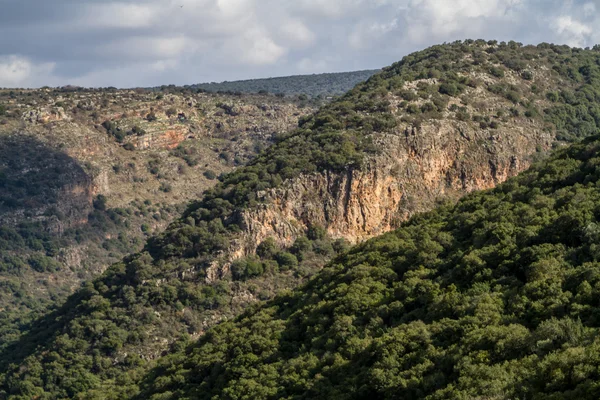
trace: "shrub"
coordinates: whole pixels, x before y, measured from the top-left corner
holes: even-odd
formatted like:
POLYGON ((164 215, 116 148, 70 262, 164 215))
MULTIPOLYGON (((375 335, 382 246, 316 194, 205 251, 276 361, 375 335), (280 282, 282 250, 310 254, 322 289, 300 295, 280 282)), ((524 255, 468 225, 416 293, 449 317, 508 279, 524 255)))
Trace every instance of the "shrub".
POLYGON ((276 242, 272 237, 268 237, 262 242, 258 246, 256 250, 256 254, 263 259, 272 259, 278 251, 279 249, 276 242))
POLYGON ((107 209, 107 199, 105 195, 99 194, 93 202, 93 207, 97 210, 103 211, 107 209))
POLYGON ((416 104, 412 103, 410 104, 409 104, 406 110, 408 113, 412 114, 416 114, 420 112, 420 110, 418 106, 416 104))
POLYGON ((307 237, 303 236, 296 239, 290 250, 293 254, 298 255, 312 250, 312 243, 307 237))
POLYGON ((205 170, 203 174, 207 179, 212 180, 216 179, 217 176, 216 175, 214 171, 210 170, 205 170))
POLYGON ((559 99, 559 95, 557 92, 551 91, 553 92, 549 92, 546 94, 546 98, 550 101, 553 102, 557 102, 559 99))
POLYGON ((259 260, 253 257, 249 257, 245 258, 236 260, 231 264, 230 269, 232 276, 233 280, 244 280, 262 275, 265 271, 265 265, 259 260))
POLYGON ((46 272, 57 272, 60 268, 60 264, 52 258, 42 255, 38 253, 33 255, 29 257, 28 263, 34 270, 41 273, 46 272))
POLYGON ((517 103, 520 101, 520 96, 517 92, 513 91, 508 91, 506 94, 506 98, 510 101, 516 104, 517 103))
POLYGON ((324 256, 330 257, 335 253, 332 245, 330 241, 326 240, 322 239, 324 240, 315 240, 313 243, 313 251, 318 254, 324 256))
POLYGON ((533 79, 533 73, 530 71, 526 70, 522 72, 521 75, 522 78, 529 81, 533 79))
POLYGON ((280 270, 283 271, 294 269, 298 266, 298 261, 297 257, 289 252, 281 251, 276 256, 276 260, 278 263, 280 270))
POLYGON ((505 75, 504 71, 502 68, 493 66, 495 67, 491 67, 489 71, 491 75, 496 77, 499 78, 503 78, 505 75))
POLYGON ((327 233, 326 229, 322 226, 321 225, 313 224, 308 229, 307 234, 307 238, 313 241, 318 240, 324 239, 325 238, 327 233))
POLYGON ((443 83, 439 88, 439 92, 446 95, 453 96, 458 95, 459 91, 457 87, 454 83, 443 83))
POLYGON ((339 238, 334 241, 332 245, 333 248, 336 253, 343 253, 347 251, 351 248, 351 244, 344 238, 339 238))

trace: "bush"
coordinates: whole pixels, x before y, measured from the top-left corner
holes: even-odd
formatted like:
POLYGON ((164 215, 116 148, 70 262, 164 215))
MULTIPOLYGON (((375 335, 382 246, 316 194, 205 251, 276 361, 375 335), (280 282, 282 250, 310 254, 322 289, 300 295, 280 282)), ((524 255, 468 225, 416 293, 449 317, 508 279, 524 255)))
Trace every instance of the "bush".
POLYGON ((159 190, 160 190, 163 192, 167 193, 172 191, 172 185, 164 182, 160 184, 159 190))
POLYGON ((99 194, 93 202, 93 206, 96 210, 103 211, 107 209, 107 199, 105 195, 99 194))
POLYGON ((297 257, 289 252, 281 251, 276 256, 276 260, 278 263, 280 270, 283 271, 294 269, 298 266, 298 261, 297 257))
POLYGON ((230 267, 230 271, 234 280, 244 280, 248 279, 262 275, 265 271, 265 265, 259 260, 253 257, 248 257, 246 258, 238 259, 233 262, 230 267))
POLYGON ((546 98, 550 101, 553 102, 557 102, 559 99, 559 95, 557 92, 551 91, 553 92, 549 92, 546 94, 546 98))
POLYGON ((470 114, 466 111, 458 111, 456 114, 456 116, 457 120, 462 121, 467 121, 471 119, 470 114))
POLYGON ((516 104, 520 101, 520 96, 517 92, 513 91, 510 91, 506 93, 506 98, 510 101, 516 104))
POLYGON ((146 134, 146 131, 137 125, 133 127, 131 131, 131 134, 134 134, 138 136, 142 136, 146 134))
POLYGON ((457 87, 454 83, 444 83, 439 87, 439 91, 441 94, 445 94, 451 96, 456 96, 459 92, 459 91, 457 87))
POLYGON ((216 179, 217 176, 216 175, 214 171, 210 170, 205 170, 203 174, 207 179, 212 180, 216 179))
POLYGON ((502 68, 498 67, 491 67, 489 71, 492 76, 499 78, 503 78, 505 75, 504 71, 502 68))
POLYGON ((332 245, 330 241, 328 240, 322 239, 324 240, 315 240, 313 243, 313 251, 317 254, 328 257, 331 257, 335 252, 332 245))
POLYGON ((307 234, 307 238, 314 241, 323 239, 326 237, 327 233, 326 229, 322 226, 321 225, 313 224, 308 229, 307 234))
POLYGON ((336 253, 343 253, 347 251, 351 248, 351 244, 344 238, 339 238, 334 241, 332 245, 333 248, 336 253))
POLYGON ((526 70, 521 73, 521 77, 526 80, 531 81, 533 78, 533 73, 530 71, 526 70))
POLYGON ((34 270, 41 273, 46 272, 57 272, 60 268, 60 264, 52 258, 42 255, 38 253, 33 255, 29 257, 28 263, 34 270))
POLYGON ((296 239, 290 250, 292 253, 298 256, 304 253, 312 250, 312 243, 307 237, 303 236, 296 239))
POLYGON ((412 114, 416 114, 420 112, 420 110, 418 106, 416 104, 412 103, 410 104, 409 104, 406 110, 408 113, 412 114))
POLYGON ((257 246, 256 253, 260 258, 265 259, 272 259, 278 251, 279 249, 276 242, 272 237, 268 237, 262 242, 257 246))

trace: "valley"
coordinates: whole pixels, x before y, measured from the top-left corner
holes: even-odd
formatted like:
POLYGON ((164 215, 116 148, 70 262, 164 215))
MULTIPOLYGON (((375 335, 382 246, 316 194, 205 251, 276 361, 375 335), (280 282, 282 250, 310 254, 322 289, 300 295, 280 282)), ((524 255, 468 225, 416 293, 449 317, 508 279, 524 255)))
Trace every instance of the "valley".
MULTIPOLYGON (((577 397, 599 392, 593 384, 596 346, 594 237, 597 134, 600 121, 600 52, 596 49, 470 40, 435 46, 407 56, 318 110, 274 95, 265 106, 264 94, 237 99, 199 92, 192 98, 142 93, 129 92, 126 115, 115 106, 84 111, 95 125, 76 128, 90 133, 77 139, 60 127, 68 123, 60 110, 22 115, 16 101, 7 110, 16 117, 2 125, 12 132, 28 127, 29 133, 8 139, 6 148, 36 148, 38 142, 67 147, 67 152, 50 152, 41 174, 46 177, 51 169, 68 182, 46 186, 18 160, 4 159, 39 190, 26 217, 20 190, 6 191, 4 219, 17 218, 63 233, 112 212, 125 218, 111 219, 140 226, 139 241, 112 253, 112 266, 81 277, 86 282, 70 298, 8 335, 0 359, 0 397, 15 398, 249 398, 395 398, 399 392, 402 398, 520 398, 529 394, 577 397), (556 376, 549 387, 542 382, 550 369, 582 368, 576 379, 556 376), (575 356, 563 362, 562 355, 589 352, 591 360, 575 356), (115 209, 138 206, 130 218, 115 209), (77 205, 61 210, 65 198, 77 205)), ((11 173, 0 187, 21 187, 11 173)), ((43 241, 31 254, 46 252, 43 241)))

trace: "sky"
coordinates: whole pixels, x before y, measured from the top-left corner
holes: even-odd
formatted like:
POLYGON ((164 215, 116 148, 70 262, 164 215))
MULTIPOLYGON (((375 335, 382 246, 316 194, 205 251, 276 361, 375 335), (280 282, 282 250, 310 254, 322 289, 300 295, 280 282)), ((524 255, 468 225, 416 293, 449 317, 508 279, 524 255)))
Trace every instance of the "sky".
POLYGON ((0 0, 0 87, 30 87, 74 85, 90 87, 138 87, 193 83, 380 68, 399 60, 405 55, 432 45, 462 39, 513 40, 527 44, 546 42, 582 47, 592 46, 600 41, 600 7, 600 0, 119 0, 0 0))

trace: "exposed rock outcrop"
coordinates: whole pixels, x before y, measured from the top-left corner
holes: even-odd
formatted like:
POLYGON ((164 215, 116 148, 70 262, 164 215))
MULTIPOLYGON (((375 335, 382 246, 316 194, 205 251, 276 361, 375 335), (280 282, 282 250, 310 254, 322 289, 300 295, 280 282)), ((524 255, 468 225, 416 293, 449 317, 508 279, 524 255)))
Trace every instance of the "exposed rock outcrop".
POLYGON ((519 124, 511 125, 495 131, 474 129, 472 125, 455 121, 433 121, 423 125, 420 129, 404 125, 391 134, 377 134, 372 138, 381 152, 369 158, 362 170, 351 170, 340 173, 330 172, 306 175, 288 182, 282 187, 260 193, 260 205, 242 212, 240 216, 244 226, 243 233, 236 239, 227 255, 208 270, 208 281, 214 280, 227 273, 230 261, 254 253, 258 244, 272 236, 281 246, 289 246, 313 224, 324 226, 332 238, 344 238, 353 244, 396 228, 413 214, 432 208, 436 202, 445 199, 455 199, 471 191, 490 188, 527 168, 536 151, 549 149, 553 140, 552 134, 545 132, 533 122, 523 119, 519 124))

